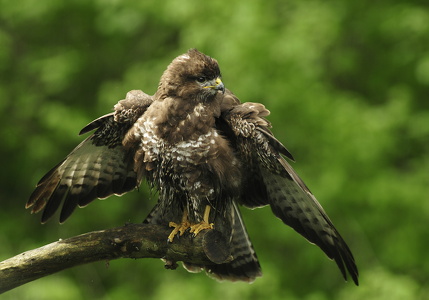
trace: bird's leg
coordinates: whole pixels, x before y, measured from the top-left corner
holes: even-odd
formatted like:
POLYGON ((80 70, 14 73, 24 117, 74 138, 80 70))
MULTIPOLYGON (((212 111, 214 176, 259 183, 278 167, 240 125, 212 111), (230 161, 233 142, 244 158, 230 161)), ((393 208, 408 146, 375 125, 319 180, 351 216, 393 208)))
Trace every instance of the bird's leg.
POLYGON ((203 220, 200 222, 196 224, 190 226, 190 232, 194 234, 195 237, 200 231, 207 229, 212 229, 214 228, 214 224, 213 223, 209 223, 209 216, 211 208, 209 205, 206 205, 204 213, 203 220))
POLYGON ((167 241, 170 242, 172 242, 175 236, 179 233, 179 236, 182 236, 187 229, 190 228, 190 223, 188 220, 188 212, 186 208, 184 208, 184 210, 181 222, 182 223, 178 224, 174 222, 169 222, 169 227, 174 227, 174 228, 168 237, 167 241))

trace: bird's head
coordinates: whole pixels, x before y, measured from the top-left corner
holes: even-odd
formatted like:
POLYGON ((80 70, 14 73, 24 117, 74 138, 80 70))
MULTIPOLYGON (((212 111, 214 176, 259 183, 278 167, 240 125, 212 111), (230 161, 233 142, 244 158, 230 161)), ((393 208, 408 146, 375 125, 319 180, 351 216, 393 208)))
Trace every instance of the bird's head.
POLYGON ((161 79, 157 93, 159 98, 172 97, 179 97, 183 99, 193 100, 199 102, 204 102, 213 100, 218 93, 225 93, 225 87, 221 80, 221 76, 218 64, 216 60, 202 53, 195 49, 191 49, 186 53, 175 58, 164 73, 161 79))

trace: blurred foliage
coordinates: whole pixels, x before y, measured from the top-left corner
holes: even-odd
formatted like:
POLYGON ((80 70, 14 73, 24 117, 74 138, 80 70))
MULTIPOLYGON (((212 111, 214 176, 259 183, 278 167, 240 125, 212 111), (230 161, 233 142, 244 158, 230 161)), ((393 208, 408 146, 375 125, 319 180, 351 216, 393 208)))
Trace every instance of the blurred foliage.
POLYGON ((427 229, 429 217, 429 51, 429 12, 427 3, 418 0, 400 1, 303 1, 281 0, 261 1, 133 0, 13 1, 0 0, 0 128, 1 148, 0 198, 1 204, 0 258, 4 259, 29 249, 63 238, 90 231, 142 221, 155 201, 145 187, 128 195, 95 202, 76 213, 62 226, 53 221, 43 226, 39 224, 39 216, 32 216, 22 208, 38 179, 61 159, 83 138, 75 134, 91 120, 108 112, 131 88, 153 93, 164 68, 175 57, 193 46, 218 60, 223 73, 223 82, 243 101, 263 102, 271 111, 270 119, 277 137, 286 144, 298 161, 294 166, 325 208, 353 251, 361 273, 360 288, 343 281, 334 263, 326 259, 323 253, 273 217, 268 208, 242 212, 262 265, 264 276, 251 285, 240 283, 219 283, 202 274, 190 274, 183 270, 167 271, 159 260, 121 260, 82 266, 32 282, 3 295, 2 299, 215 299, 425 299, 429 293, 429 270, 427 229))

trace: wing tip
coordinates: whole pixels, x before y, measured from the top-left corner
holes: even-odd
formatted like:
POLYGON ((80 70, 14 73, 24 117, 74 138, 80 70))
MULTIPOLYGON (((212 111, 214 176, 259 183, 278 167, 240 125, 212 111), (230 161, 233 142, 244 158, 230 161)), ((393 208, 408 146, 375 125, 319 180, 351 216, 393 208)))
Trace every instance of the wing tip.
POLYGON ((83 128, 80 130, 79 135, 82 135, 91 131, 101 126, 106 120, 106 119, 114 116, 114 112, 107 114, 100 117, 92 121, 83 128))
POLYGON ((336 253, 333 258, 341 272, 345 281, 348 282, 348 273, 357 287, 359 285, 359 279, 358 281, 359 274, 358 269, 353 256, 347 244, 343 241, 342 245, 337 245, 336 253))

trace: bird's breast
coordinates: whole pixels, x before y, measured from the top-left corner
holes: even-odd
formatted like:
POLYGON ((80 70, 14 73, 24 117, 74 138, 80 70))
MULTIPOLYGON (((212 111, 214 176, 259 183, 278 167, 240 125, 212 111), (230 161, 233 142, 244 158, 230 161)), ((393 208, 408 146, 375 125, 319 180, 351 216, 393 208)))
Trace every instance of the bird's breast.
POLYGON ((135 161, 138 166, 137 170, 142 170, 146 174, 146 178, 160 187, 169 186, 190 191, 197 190, 208 197, 210 193, 201 191, 226 190, 238 189, 241 177, 240 164, 227 140, 215 128, 214 116, 209 114, 204 104, 199 104, 180 117, 169 113, 167 118, 165 114, 147 114, 139 120, 134 129, 134 140, 139 141, 139 149, 136 153, 135 161), (219 190, 219 186, 224 187, 219 190))
POLYGON ((173 139, 163 136, 158 135, 155 127, 152 122, 146 122, 144 132, 142 136, 141 147, 145 155, 145 162, 152 162, 156 161, 161 162, 170 162, 174 167, 175 165, 184 167, 188 165, 199 165, 206 162, 215 157, 216 140, 220 137, 215 128, 204 133, 192 135, 187 140, 181 139, 177 140, 177 136, 173 139))

